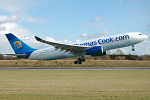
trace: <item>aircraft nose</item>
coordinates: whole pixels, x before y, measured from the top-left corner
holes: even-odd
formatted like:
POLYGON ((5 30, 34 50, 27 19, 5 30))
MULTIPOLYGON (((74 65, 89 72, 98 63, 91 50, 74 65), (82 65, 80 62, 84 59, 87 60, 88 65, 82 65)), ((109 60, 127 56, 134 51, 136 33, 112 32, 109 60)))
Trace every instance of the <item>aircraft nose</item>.
POLYGON ((147 35, 143 35, 143 38, 144 40, 148 38, 148 36, 147 35))

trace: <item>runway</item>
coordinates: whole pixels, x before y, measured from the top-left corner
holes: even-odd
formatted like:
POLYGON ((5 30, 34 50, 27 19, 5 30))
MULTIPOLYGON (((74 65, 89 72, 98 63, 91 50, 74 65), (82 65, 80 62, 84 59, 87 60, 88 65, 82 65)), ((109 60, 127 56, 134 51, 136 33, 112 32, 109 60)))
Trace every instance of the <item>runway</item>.
POLYGON ((6 68, 2 67, 4 68, 0 68, 0 70, 150 70, 150 68, 6 68))

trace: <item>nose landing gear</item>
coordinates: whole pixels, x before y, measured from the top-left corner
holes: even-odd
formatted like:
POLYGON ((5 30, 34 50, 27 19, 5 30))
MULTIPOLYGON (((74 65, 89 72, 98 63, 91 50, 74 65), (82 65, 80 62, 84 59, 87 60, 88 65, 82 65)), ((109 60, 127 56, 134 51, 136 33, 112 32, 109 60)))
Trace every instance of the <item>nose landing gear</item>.
POLYGON ((134 44, 132 47, 132 51, 135 51, 134 44))
POLYGON ((84 57, 80 57, 76 60, 78 61, 74 61, 74 64, 82 64, 82 62, 85 62, 85 58, 84 57))

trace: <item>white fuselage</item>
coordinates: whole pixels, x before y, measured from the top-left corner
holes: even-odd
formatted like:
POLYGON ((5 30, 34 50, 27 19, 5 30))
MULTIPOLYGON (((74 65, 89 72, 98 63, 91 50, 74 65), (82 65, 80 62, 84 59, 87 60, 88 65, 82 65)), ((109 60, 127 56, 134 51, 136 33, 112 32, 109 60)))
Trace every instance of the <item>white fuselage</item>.
MULTIPOLYGON (((142 34, 143 33, 135 32, 131 32, 129 33, 119 34, 117 35, 105 37, 93 39, 92 40, 84 41, 79 43, 75 43, 71 45, 84 46, 91 48, 92 47, 100 46, 104 49, 102 50, 105 51, 113 49, 125 47, 137 44, 137 43, 141 42, 147 38, 147 36, 142 34)), ((52 48, 49 48, 37 50, 31 53, 31 54, 28 59, 43 60, 51 60, 60 59, 68 57, 75 57, 80 55, 72 54, 69 52, 62 51, 58 49, 57 51, 54 47, 50 47, 52 48)))

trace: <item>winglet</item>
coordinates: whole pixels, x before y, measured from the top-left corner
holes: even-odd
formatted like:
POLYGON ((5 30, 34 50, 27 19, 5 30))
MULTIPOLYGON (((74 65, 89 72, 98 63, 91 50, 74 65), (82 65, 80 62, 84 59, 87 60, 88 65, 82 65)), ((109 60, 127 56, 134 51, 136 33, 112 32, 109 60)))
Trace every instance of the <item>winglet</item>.
POLYGON ((42 39, 36 36, 35 35, 35 39, 38 41, 41 41, 42 39))

